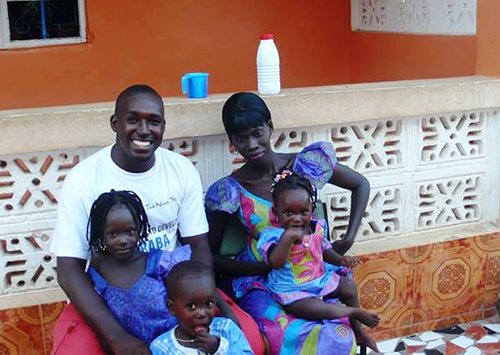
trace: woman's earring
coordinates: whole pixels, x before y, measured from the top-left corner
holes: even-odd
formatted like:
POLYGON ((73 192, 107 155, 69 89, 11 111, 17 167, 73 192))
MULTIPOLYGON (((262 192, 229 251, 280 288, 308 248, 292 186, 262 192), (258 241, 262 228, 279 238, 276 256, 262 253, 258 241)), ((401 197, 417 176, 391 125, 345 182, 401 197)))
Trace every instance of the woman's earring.
POLYGON ((229 147, 228 148, 231 154, 235 155, 239 155, 238 151, 236 149, 232 143, 229 143, 229 147))

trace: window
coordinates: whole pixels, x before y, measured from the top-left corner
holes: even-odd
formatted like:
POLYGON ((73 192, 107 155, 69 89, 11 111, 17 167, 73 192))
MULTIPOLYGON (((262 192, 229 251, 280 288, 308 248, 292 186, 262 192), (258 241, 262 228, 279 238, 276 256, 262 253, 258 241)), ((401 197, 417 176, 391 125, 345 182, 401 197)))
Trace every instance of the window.
POLYGON ((43 0, 33 1, 11 0, 0 0, 0 49, 26 47, 35 47, 73 43, 80 43, 86 41, 86 21, 84 9, 84 0, 43 0))

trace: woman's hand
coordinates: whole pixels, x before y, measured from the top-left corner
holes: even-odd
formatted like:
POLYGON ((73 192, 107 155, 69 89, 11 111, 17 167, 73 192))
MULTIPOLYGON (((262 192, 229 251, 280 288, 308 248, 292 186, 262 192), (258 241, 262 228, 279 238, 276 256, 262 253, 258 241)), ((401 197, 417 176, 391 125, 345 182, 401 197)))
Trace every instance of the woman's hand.
POLYGON ((351 268, 354 268, 361 264, 361 261, 358 259, 354 258, 350 256, 342 256, 341 262, 340 265, 343 266, 351 268))

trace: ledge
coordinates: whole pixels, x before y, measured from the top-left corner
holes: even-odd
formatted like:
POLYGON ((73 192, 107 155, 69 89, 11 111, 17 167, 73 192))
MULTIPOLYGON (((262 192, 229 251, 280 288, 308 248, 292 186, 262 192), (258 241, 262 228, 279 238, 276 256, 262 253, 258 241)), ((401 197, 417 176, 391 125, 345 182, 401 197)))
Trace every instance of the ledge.
POLYGON ((500 232, 500 225, 493 223, 479 223, 475 224, 438 229, 431 231, 416 233, 410 235, 393 237, 381 240, 374 239, 374 240, 355 242, 348 254, 356 256, 383 252, 438 243, 496 233, 500 232))
POLYGON ((0 296, 0 310, 12 309, 16 308, 25 307, 42 304, 47 304, 64 301, 67 301, 68 299, 62 289, 58 288, 50 288, 41 290, 24 292, 20 293, 14 293, 0 296))
MULTIPOLYGON (((279 95, 263 96, 273 114, 274 125, 279 128, 288 128, 360 121, 374 119, 435 114, 500 106, 500 79, 485 77, 472 76, 446 79, 420 80, 288 89, 283 90, 279 95)), ((114 141, 114 136, 108 125, 109 119, 113 111, 113 103, 94 104, 7 111, 0 111, 0 155, 20 154, 33 152, 106 145, 114 141)), ((221 107, 230 94, 216 94, 205 100, 191 100, 184 98, 165 98, 167 127, 164 139, 221 134, 224 133, 221 121, 221 107)))

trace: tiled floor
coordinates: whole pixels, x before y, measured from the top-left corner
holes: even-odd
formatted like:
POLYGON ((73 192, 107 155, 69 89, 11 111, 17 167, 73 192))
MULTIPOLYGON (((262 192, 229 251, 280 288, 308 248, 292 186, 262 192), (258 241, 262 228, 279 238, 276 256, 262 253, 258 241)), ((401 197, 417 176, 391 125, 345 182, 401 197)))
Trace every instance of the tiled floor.
MULTIPOLYGON (((431 331, 427 331, 399 338, 395 338, 377 343, 378 347, 382 354, 399 355, 462 355, 485 355, 500 354, 500 315, 495 317, 431 331)), ((376 354, 372 350, 369 354, 376 354)))

